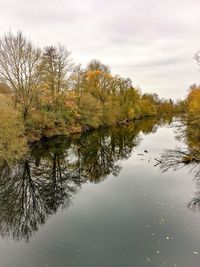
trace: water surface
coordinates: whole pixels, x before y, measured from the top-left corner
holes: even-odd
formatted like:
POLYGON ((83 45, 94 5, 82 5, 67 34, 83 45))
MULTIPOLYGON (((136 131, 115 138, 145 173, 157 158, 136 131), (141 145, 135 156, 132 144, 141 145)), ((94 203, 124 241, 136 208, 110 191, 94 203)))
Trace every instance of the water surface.
POLYGON ((166 266, 181 267, 196 267, 200 265, 200 215, 198 207, 198 184, 194 178, 194 172, 190 172, 190 166, 175 171, 171 169, 163 173, 155 158, 160 158, 166 149, 173 149, 184 144, 177 140, 174 128, 167 123, 158 124, 155 120, 145 120, 126 127, 117 127, 95 131, 78 136, 53 138, 34 145, 29 155, 23 160, 10 167, 2 163, 0 171, 0 267, 38 267, 42 266, 57 267, 128 267, 132 266, 141 267, 149 266, 156 267, 166 266))

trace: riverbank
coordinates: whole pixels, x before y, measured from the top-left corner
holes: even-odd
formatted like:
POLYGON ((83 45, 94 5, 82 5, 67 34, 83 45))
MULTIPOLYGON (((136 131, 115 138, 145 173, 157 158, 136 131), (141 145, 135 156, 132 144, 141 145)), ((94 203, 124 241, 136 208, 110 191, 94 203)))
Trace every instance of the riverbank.
POLYGON ((156 123, 166 122, 171 123, 173 119, 173 117, 177 114, 164 114, 166 115, 158 116, 159 115, 141 117, 136 119, 129 120, 125 120, 121 122, 118 122, 113 125, 101 125, 96 128, 92 127, 84 126, 73 126, 62 132, 54 130, 55 131, 51 131, 51 129, 46 130, 46 134, 41 136, 36 133, 32 132, 27 132, 25 135, 27 139, 29 144, 40 141, 40 140, 53 138, 59 136, 68 136, 86 133, 87 132, 91 132, 95 130, 106 129, 113 127, 127 127, 132 124, 137 124, 143 121, 151 121, 156 123))

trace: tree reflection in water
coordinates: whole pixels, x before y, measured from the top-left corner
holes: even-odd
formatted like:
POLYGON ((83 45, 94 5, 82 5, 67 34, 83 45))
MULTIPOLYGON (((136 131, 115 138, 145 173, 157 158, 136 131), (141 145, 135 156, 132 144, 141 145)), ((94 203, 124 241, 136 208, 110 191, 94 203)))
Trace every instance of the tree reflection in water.
POLYGON ((185 148, 178 148, 174 150, 168 150, 162 154, 160 159, 156 159, 157 163, 155 166, 159 165, 163 173, 171 169, 175 171, 180 169, 185 168, 194 174, 194 178, 195 184, 198 189, 193 199, 187 205, 189 209, 196 212, 200 210, 200 130, 200 120, 195 118, 192 121, 191 117, 190 120, 185 119, 180 122, 184 124, 183 125, 177 137, 178 139, 182 139, 185 144, 185 148))
POLYGON ((154 119, 148 119, 133 124, 126 127, 117 127, 95 131, 83 134, 80 136, 75 135, 69 138, 63 137, 59 137, 37 143, 32 145, 30 154, 24 159, 9 167, 6 163, 1 163, 0 168, 0 232, 2 237, 28 242, 41 225, 45 223, 49 215, 53 214, 60 208, 65 208, 70 205, 72 196, 80 189, 83 183, 88 182, 98 183, 104 180, 110 174, 117 176, 121 168, 119 164, 119 160, 126 159, 130 156, 133 149, 137 146, 140 141, 140 132, 147 134, 151 132, 155 132, 158 126, 158 121, 154 119))

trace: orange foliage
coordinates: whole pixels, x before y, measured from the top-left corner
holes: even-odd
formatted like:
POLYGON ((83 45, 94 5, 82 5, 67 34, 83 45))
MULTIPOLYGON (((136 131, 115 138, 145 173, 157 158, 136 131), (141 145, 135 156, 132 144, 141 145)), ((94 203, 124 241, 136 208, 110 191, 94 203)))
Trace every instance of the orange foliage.
POLYGON ((199 114, 200 110, 200 86, 199 86, 194 85, 190 87, 190 89, 187 100, 188 100, 188 109, 189 113, 195 114, 199 114))

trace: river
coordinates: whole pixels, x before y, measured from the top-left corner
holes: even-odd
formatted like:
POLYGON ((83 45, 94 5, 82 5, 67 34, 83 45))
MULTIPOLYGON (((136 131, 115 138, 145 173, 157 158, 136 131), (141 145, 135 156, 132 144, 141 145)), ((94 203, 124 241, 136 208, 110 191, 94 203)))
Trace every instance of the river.
POLYGON ((12 166, 2 165, 0 171, 0 267, 138 267, 148 266, 155 267, 167 266, 176 267, 196 267, 200 265, 200 219, 198 191, 198 176, 188 165, 175 171, 170 168, 164 172, 158 161, 168 148, 172 150, 185 145, 182 140, 176 138, 178 129, 169 122, 158 122, 152 119, 134 123, 126 127, 115 127, 67 137, 59 137, 33 144, 29 156, 12 166))

